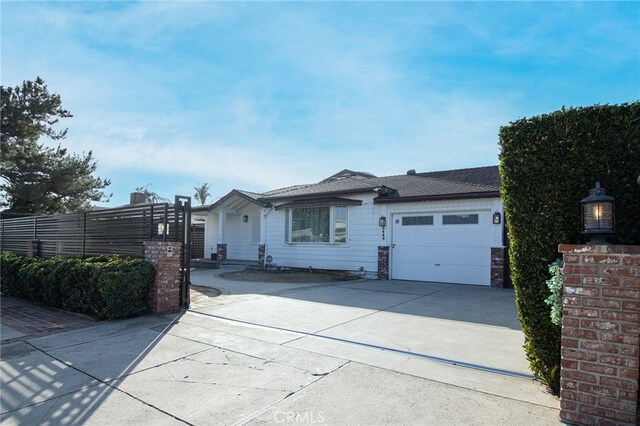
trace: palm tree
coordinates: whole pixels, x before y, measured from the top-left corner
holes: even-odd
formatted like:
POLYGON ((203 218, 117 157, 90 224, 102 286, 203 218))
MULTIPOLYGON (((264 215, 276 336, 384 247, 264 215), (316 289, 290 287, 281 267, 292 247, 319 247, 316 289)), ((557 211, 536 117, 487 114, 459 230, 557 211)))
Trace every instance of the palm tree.
POLYGON ((196 192, 194 195, 195 199, 200 202, 200 205, 204 205, 206 202, 207 198, 211 195, 209 192, 210 187, 208 183, 205 183, 201 185, 198 182, 198 186, 194 187, 194 188, 196 192))

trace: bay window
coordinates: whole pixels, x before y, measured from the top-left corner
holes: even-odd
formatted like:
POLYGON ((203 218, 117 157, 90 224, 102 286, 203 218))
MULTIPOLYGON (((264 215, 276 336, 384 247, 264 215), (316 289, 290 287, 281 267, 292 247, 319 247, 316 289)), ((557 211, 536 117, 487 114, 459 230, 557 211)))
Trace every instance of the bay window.
POLYGON ((347 206, 315 206, 313 207, 304 207, 288 209, 286 212, 285 241, 288 243, 313 243, 336 244, 346 244, 347 240, 347 206))

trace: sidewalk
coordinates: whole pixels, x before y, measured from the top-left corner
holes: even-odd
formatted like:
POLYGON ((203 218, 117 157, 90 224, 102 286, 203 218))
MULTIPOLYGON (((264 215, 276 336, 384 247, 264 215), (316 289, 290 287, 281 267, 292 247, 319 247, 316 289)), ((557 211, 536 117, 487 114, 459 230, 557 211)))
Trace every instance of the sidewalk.
POLYGON ((49 335, 96 325, 96 320, 86 316, 36 305, 16 298, 1 296, 0 301, 0 343, 5 344, 49 335))

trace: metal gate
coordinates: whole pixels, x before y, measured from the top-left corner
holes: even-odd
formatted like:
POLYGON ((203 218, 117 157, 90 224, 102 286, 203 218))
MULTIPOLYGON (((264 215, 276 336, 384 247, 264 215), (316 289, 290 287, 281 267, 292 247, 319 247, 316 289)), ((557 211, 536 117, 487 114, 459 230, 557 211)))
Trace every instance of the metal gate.
POLYGON ((187 196, 180 196, 176 195, 174 207, 175 214, 174 223, 175 228, 178 232, 175 239, 182 242, 183 248, 181 252, 180 267, 180 304, 183 309, 188 309, 190 305, 190 287, 191 241, 191 197, 187 196))

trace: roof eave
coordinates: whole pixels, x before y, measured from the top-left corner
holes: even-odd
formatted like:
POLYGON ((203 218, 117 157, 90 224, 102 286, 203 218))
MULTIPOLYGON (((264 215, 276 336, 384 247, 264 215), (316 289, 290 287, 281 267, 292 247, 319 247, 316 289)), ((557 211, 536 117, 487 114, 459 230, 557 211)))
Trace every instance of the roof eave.
POLYGON ((260 198, 256 199, 250 197, 235 189, 234 189, 211 205, 208 210, 209 212, 213 211, 221 204, 230 198, 235 195, 249 202, 257 205, 261 207, 268 207, 270 204, 260 198))
POLYGON ((495 198, 500 198, 500 191, 492 191, 490 192, 479 192, 455 194, 444 194, 428 195, 405 197, 396 197, 392 198, 378 197, 374 198, 374 203, 394 203, 409 202, 428 201, 449 200, 472 199, 495 198))

